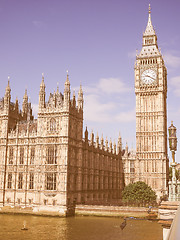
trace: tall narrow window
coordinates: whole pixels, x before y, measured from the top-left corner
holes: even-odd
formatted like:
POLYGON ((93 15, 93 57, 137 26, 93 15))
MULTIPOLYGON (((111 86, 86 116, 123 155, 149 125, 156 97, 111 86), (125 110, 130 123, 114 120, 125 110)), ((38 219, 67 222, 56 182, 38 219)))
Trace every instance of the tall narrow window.
POLYGON ((47 147, 46 160, 47 164, 57 164, 57 150, 56 146, 51 146, 53 145, 47 147))
POLYGON ((13 147, 10 147, 9 150, 9 164, 13 164, 13 147))
POLYGON ((31 147, 31 151, 30 160, 30 164, 34 164, 35 152, 35 148, 33 147, 31 147))
POLYGON ((46 190, 56 190, 56 173, 46 173, 46 190))
POLYGON ((22 189, 23 183, 23 173, 19 173, 18 182, 18 189, 22 189))
POLYGON ((34 189, 34 173, 30 173, 29 178, 29 189, 34 189))
POLYGON ((130 160, 130 173, 134 173, 135 172, 134 161, 132 160, 130 160))
POLYGON ((20 149, 20 164, 24 164, 24 148, 22 146, 20 149))
POLYGON ((8 177, 7 188, 10 189, 12 188, 12 173, 8 173, 8 177))
POLYGON ((56 131, 56 121, 53 117, 50 121, 50 131, 56 131))

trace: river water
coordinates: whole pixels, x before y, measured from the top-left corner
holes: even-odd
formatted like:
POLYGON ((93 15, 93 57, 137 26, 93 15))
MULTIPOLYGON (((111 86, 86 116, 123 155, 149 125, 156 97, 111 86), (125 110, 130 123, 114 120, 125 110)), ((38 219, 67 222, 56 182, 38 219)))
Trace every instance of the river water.
POLYGON ((140 220, 128 219, 126 227, 122 231, 119 225, 123 222, 123 218, 96 217, 76 217, 68 218, 46 217, 27 216, 21 215, 12 215, 0 214, 0 240, 6 240, 13 239, 24 240, 29 239, 36 240, 47 240, 51 239, 66 240, 129 240, 162 240, 162 227, 156 221, 140 220), (26 223, 27 230, 22 231, 21 228, 23 228, 23 223, 26 223))

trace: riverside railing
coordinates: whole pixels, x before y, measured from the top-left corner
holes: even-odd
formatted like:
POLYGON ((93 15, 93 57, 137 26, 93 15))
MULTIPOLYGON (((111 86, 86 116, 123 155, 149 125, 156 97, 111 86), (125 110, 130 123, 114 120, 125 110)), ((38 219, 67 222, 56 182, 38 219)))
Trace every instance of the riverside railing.
POLYGON ((180 206, 179 206, 174 219, 170 229, 169 232, 168 236, 167 236, 166 240, 180 240, 180 206))

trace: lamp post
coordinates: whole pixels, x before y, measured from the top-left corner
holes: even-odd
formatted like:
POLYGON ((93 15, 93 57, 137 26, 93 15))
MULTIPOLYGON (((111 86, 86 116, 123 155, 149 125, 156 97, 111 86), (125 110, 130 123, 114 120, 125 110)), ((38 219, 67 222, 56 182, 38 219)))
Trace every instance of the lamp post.
POLYGON ((175 152, 177 149, 177 141, 176 132, 176 128, 173 124, 173 121, 171 121, 171 125, 168 129, 169 133, 169 144, 170 150, 172 154, 172 161, 171 165, 172 169, 172 181, 169 181, 169 200, 172 201, 176 201, 178 197, 179 193, 179 183, 178 186, 178 190, 177 187, 177 182, 175 168, 177 164, 176 165, 175 158, 175 152))

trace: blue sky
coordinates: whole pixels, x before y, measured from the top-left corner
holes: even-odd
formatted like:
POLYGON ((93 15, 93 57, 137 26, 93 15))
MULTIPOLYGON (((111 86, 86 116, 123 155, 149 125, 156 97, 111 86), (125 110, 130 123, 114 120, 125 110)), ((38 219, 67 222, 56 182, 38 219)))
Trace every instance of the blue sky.
POLYGON ((135 104, 134 81, 134 67, 136 48, 140 52, 142 41, 142 35, 148 21, 148 5, 151 4, 152 11, 152 22, 158 38, 158 43, 164 57, 168 72, 168 127, 173 119, 178 131, 178 138, 180 138, 179 130, 180 126, 180 108, 179 104, 180 96, 180 29, 179 25, 180 19, 180 0, 174 0, 148 0, 126 1, 114 0, 22 0, 0 0, 0 72, 0 96, 3 97, 7 83, 8 76, 10 76, 10 83, 12 91, 12 102, 17 96, 21 105, 25 89, 27 88, 33 107, 34 113, 37 114, 38 95, 42 72, 44 72, 46 88, 46 100, 48 100, 49 93, 54 91, 58 81, 61 92, 63 92, 67 69, 68 69, 72 93, 75 88, 76 94, 81 81, 84 92, 84 126, 88 126, 89 131, 93 130, 94 132, 117 141, 118 136, 120 131, 125 146, 126 140, 130 148, 135 146, 135 104))

